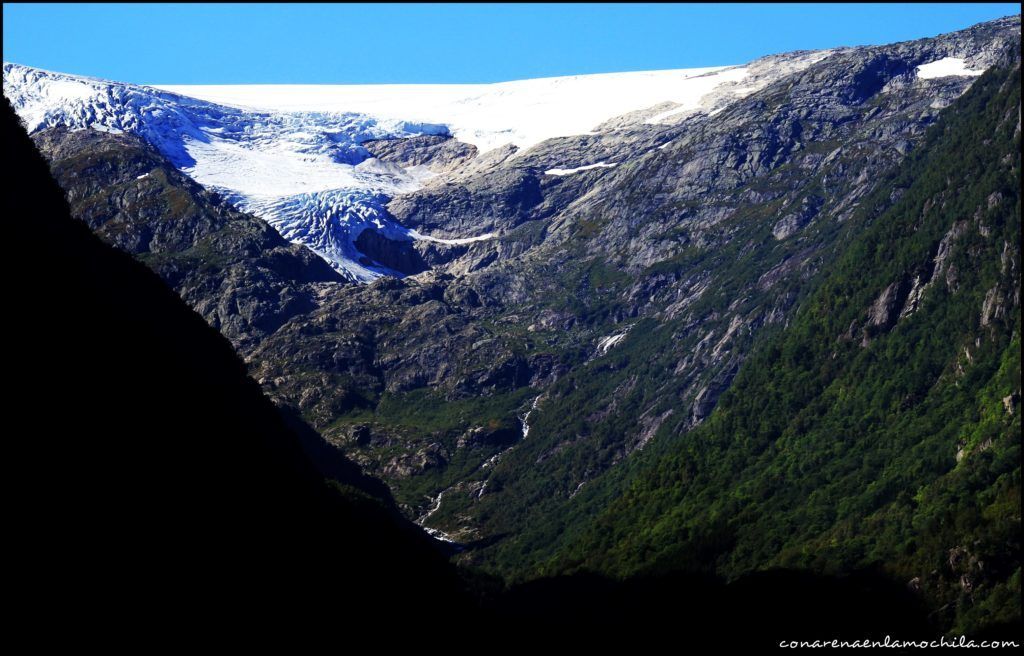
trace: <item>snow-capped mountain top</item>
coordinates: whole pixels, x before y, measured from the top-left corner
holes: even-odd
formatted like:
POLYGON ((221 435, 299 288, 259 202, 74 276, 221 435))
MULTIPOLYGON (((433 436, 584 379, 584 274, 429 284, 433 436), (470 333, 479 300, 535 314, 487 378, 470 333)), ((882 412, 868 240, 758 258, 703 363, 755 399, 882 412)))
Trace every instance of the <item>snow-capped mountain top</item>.
MULTIPOLYGON (((696 112, 713 116, 732 103, 826 58, 835 51, 807 51, 766 57, 742 66, 571 76, 474 85, 325 85, 141 86, 40 70, 4 62, 4 92, 31 132, 53 126, 132 132, 142 136, 197 182, 222 194, 239 209, 263 217, 288 239, 308 245, 350 279, 366 282, 382 275, 401 275, 368 259, 354 244, 363 230, 372 228, 391 240, 423 240, 463 244, 494 237, 493 233, 440 237, 422 234, 397 224, 383 207, 393 196, 417 190, 437 174, 422 166, 404 167, 376 160, 363 144, 369 140, 448 134, 485 152, 511 143, 521 152, 549 138, 613 130, 626 125, 675 123, 696 112)), ((919 78, 979 74, 950 57, 918 67, 919 78)), ((545 172, 555 176, 614 166, 623 162, 566 162, 545 172)))
POLYGON ((352 243, 363 229, 370 226, 397 240, 422 238, 387 218, 382 206, 390 196, 419 188, 428 174, 416 168, 375 166, 370 154, 361 144, 372 139, 449 134, 446 126, 376 118, 356 113, 328 112, 269 112, 227 107, 153 88, 51 72, 4 63, 4 92, 31 133, 51 126, 138 133, 199 184, 218 191, 239 208, 265 218, 288 239, 308 245, 349 278, 360 281, 398 273, 365 262, 352 243))
MULTIPOLYGON (((362 144, 370 140, 427 135, 450 135, 485 152, 511 143, 522 151, 548 138, 590 133, 640 121, 651 124, 676 122, 695 112, 712 114, 772 82, 829 56, 827 50, 770 57, 740 66, 559 77, 479 85, 315 85, 143 86, 50 72, 5 62, 4 91, 30 132, 54 126, 132 132, 142 136, 197 182, 222 194, 239 209, 262 216, 287 238, 309 246, 349 278, 360 282, 398 273, 370 261, 354 244, 362 231, 371 227, 390 239, 466 243, 494 237, 491 233, 437 237, 410 230, 392 220, 383 206, 395 195, 415 191, 436 174, 421 166, 402 167, 377 161, 362 144)), ((553 176, 595 167, 568 163, 550 171, 553 176)))
POLYGON ((353 112, 267 112, 232 108, 148 87, 55 73, 4 63, 4 91, 31 132, 57 125, 77 129, 88 128, 139 133, 201 184, 246 195, 283 195, 348 187, 393 191, 401 183, 355 170, 370 154, 359 145, 367 140, 429 134, 448 134, 446 126, 376 118, 353 112))
POLYGON ((677 103, 682 108, 698 108, 704 95, 725 84, 738 82, 747 77, 747 68, 734 66, 545 78, 491 84, 317 85, 158 85, 161 89, 226 105, 282 112, 353 112, 390 119, 447 125, 458 140, 475 145, 482 153, 510 143, 524 150, 548 138, 589 133, 595 126, 612 117, 665 102, 677 103))
POLYGON ((648 123, 667 122, 695 110, 711 111, 759 90, 772 81, 802 69, 827 57, 833 51, 821 50, 766 57, 746 65, 553 77, 484 84, 278 85, 154 85, 160 89, 229 106, 280 112, 355 112, 390 120, 446 125, 454 137, 485 152, 511 143, 522 151, 549 138, 587 134, 609 119, 667 103, 675 106, 647 119, 648 123))

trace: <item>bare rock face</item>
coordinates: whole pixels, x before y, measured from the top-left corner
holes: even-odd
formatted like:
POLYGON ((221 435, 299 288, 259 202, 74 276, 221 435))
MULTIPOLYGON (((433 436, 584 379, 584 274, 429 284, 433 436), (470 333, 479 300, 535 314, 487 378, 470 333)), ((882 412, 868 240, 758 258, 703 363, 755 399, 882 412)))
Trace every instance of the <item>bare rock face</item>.
POLYGON ((435 236, 448 237, 483 234, 501 228, 510 228, 526 220, 531 210, 541 202, 540 181, 534 172, 510 168, 502 168, 456 183, 437 183, 413 194, 397 198, 389 204, 388 209, 402 224, 435 236))
POLYGON ((395 163, 404 168, 422 166, 435 173, 441 173, 455 170, 477 156, 477 150, 475 146, 463 143, 446 136, 423 135, 404 139, 372 140, 361 143, 374 157, 383 162, 395 163))
POLYGON ((358 234, 355 244, 359 251, 365 255, 367 259, 364 264, 383 266, 406 275, 411 275, 423 272, 429 268, 427 263, 414 246, 414 242, 410 240, 393 240, 372 229, 365 229, 358 234))
POLYGON ((980 322, 981 326, 987 326, 996 320, 1003 319, 1006 315, 1007 305, 1005 295, 998 285, 987 291, 981 310, 980 322))
POLYGON ((773 228, 772 233, 775 238, 779 240, 784 239, 794 234, 810 222, 818 213, 823 203, 823 198, 816 196, 809 196, 802 199, 799 208, 783 217, 773 228))
POLYGON ((382 471, 388 478, 406 478, 423 473, 430 469, 444 466, 447 462, 446 455, 441 445, 435 443, 426 446, 413 453, 396 456, 385 465, 382 471))
POLYGON ((898 315, 898 311, 903 302, 905 282, 901 280, 887 286, 868 311, 868 325, 884 330, 894 324, 898 315))

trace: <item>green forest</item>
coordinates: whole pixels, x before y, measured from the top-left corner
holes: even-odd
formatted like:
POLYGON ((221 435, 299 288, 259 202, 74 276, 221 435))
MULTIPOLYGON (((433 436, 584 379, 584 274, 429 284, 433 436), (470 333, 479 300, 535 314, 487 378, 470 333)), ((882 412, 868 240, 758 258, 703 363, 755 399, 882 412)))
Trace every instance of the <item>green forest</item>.
POLYGON ((503 564, 528 576, 590 570, 619 577, 678 571, 711 573, 728 578, 769 567, 806 568, 831 574, 873 568, 920 590, 952 630, 960 631, 1019 617, 1020 575, 1020 315, 1018 303, 1006 300, 1019 292, 1020 179, 1019 70, 986 73, 930 130, 923 144, 861 208, 859 232, 816 284, 789 326, 758 346, 708 420, 688 434, 663 434, 634 462, 595 482, 559 526, 533 526, 533 535, 558 536, 559 551, 537 565, 530 547, 502 551, 503 564), (915 282, 923 290, 914 306, 894 307, 873 320, 871 312, 889 287, 896 297, 912 297, 915 282))

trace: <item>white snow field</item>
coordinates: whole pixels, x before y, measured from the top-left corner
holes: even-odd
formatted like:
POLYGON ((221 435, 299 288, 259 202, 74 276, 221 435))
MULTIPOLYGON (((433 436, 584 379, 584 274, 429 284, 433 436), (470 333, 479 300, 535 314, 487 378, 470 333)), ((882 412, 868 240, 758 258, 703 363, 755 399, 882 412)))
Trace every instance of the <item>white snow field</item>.
MULTIPOLYGON (((406 229, 389 218, 383 206, 391 196, 419 189, 431 174, 418 167, 406 169, 378 162, 360 144, 368 140, 428 134, 448 134, 447 126, 380 119, 356 113, 318 112, 265 112, 222 106, 152 88, 55 73, 4 63, 4 92, 30 132, 54 126, 139 134, 166 156, 174 165, 202 185, 220 193, 236 207, 264 218, 289 240, 307 245, 350 280, 365 282, 384 275, 402 275, 383 267, 368 264, 354 244, 361 231, 372 226, 394 240, 432 239, 406 229)), ((464 242, 438 239, 446 244, 464 242)))
POLYGON ((489 84, 313 85, 156 85, 164 90, 225 105, 280 112, 355 112, 388 119, 448 125, 454 138, 475 145, 482 153, 510 143, 524 149, 553 137, 587 134, 604 120, 668 101, 680 104, 673 112, 697 108, 705 95, 724 83, 738 81, 745 77, 747 69, 739 67, 712 67, 689 69, 605 74, 544 78, 489 84))
POLYGON ((967 68, 964 60, 960 58, 950 57, 945 58, 926 64, 917 67, 917 77, 923 79, 931 79, 952 76, 979 76, 984 73, 984 70, 972 70, 967 68))
MULTIPOLYGON (((672 108, 645 119, 645 123, 675 122, 694 111, 714 115, 730 103, 829 55, 827 50, 770 58, 740 66, 559 77, 476 85, 319 85, 143 86, 51 72, 4 62, 4 92, 30 132, 54 126, 139 134, 196 182, 221 194, 237 208, 264 218, 286 238, 310 247, 347 278, 365 283, 383 275, 402 275, 370 262, 354 245, 361 231, 372 227, 392 239, 464 244, 495 238, 496 234, 425 235, 396 223, 384 207, 393 196, 416 191, 437 174, 422 166, 404 168, 377 160, 361 145, 371 139, 448 134, 485 152, 511 143, 522 151, 551 137, 587 134, 607 120, 667 104, 672 108)), ((548 176, 616 166, 614 162, 547 169, 548 176)))
POLYGON ((599 163, 572 168, 552 168, 543 172, 548 175, 561 176, 570 175, 577 172, 602 168, 613 168, 618 164, 613 162, 614 163, 597 162, 599 163))

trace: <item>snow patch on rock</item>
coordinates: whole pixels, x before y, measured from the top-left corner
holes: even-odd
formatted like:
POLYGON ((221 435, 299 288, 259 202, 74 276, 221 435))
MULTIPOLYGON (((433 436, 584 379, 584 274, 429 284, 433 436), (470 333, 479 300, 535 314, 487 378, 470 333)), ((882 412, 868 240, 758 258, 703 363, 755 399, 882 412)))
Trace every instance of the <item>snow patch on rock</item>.
POLYGON ((946 57, 945 58, 926 64, 917 67, 917 77, 921 79, 932 79, 953 76, 979 76, 984 73, 984 70, 977 70, 967 69, 964 58, 946 57))
POLYGON ((612 163, 598 162, 598 163, 572 168, 555 168, 549 169, 544 172, 547 175, 560 176, 564 176, 583 171, 604 168, 614 168, 618 163, 612 163))
POLYGON ((601 338, 597 345, 597 351, 599 355, 604 355, 612 348, 619 344, 626 336, 628 331, 601 338))

